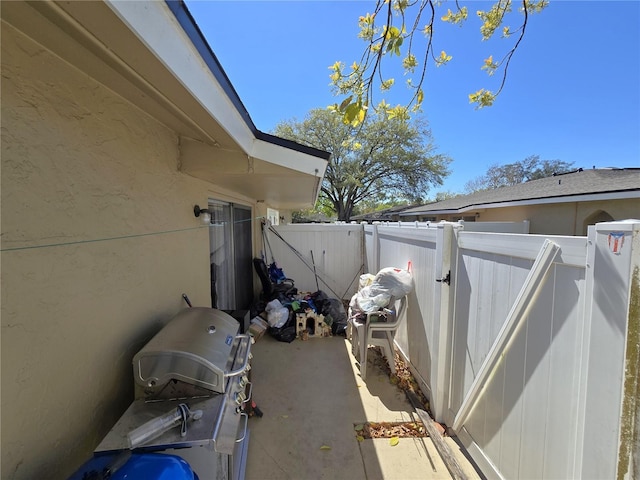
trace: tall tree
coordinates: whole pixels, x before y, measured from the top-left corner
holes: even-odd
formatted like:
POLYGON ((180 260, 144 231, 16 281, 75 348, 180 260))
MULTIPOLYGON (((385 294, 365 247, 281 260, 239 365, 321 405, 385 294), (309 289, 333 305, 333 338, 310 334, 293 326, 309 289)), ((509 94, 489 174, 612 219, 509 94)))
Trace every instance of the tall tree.
POLYGON ((485 174, 470 181, 465 184, 465 192, 470 193, 477 191, 485 190, 514 185, 532 180, 548 177, 560 173, 565 173, 572 169, 573 163, 566 162, 558 160, 540 160, 539 154, 528 157, 521 161, 503 165, 495 164, 490 166, 485 174))
MULTIPOLYGON (((411 112, 419 111, 424 97, 423 84, 430 64, 436 67, 443 66, 453 58, 444 50, 440 50, 435 34, 439 29, 438 20, 456 25, 465 23, 469 14, 463 0, 452 2, 437 0, 376 0, 373 12, 360 16, 358 24, 360 29, 358 36, 366 43, 360 61, 355 61, 348 70, 340 60, 331 66, 331 80, 336 94, 343 96, 343 101, 333 107, 342 115, 344 122, 356 125, 363 120, 368 110, 385 111, 389 117, 408 117, 411 112), (401 65, 412 93, 405 105, 392 106, 383 101, 378 104, 374 101, 374 87, 378 87, 383 92, 393 87, 395 80, 384 73, 382 66, 390 65, 395 55, 401 65)), ((482 88, 469 96, 469 100, 479 108, 492 105, 505 85, 509 65, 524 36, 531 14, 542 11, 548 4, 548 0, 493 0, 489 9, 475 11, 480 20, 480 32, 483 40, 491 39, 498 30, 508 43, 505 54, 484 58, 481 68, 491 76, 498 72, 502 77, 496 92, 482 88), (513 4, 519 5, 518 16, 512 15, 513 4), (515 20, 514 29, 508 24, 515 20)), ((475 3, 469 1, 473 9, 475 3)))
POLYGON ((451 160, 448 156, 435 153, 436 148, 425 120, 417 119, 410 122, 400 119, 387 119, 384 114, 372 115, 357 127, 344 123, 341 117, 326 109, 313 109, 301 123, 295 120, 280 122, 273 134, 307 145, 330 152, 331 157, 321 189, 321 195, 332 204, 339 220, 349 221, 356 204, 368 199, 378 199, 384 201, 392 197, 404 198, 410 201, 420 201, 427 193, 431 185, 441 185, 444 177, 449 174, 447 167, 451 160))

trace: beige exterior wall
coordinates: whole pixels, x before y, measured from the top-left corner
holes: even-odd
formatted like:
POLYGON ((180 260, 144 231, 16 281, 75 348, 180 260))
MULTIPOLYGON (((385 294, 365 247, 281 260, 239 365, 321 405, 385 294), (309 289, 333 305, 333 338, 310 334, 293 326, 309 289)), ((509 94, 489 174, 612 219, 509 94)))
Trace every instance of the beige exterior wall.
POLYGON ((493 208, 474 210, 456 216, 448 215, 438 215, 436 221, 445 220, 449 221, 457 219, 461 216, 476 216, 476 221, 483 222, 518 222, 530 220, 530 234, 577 235, 587 235, 587 225, 602 221, 633 219, 640 219, 640 200, 634 199, 616 200, 577 202, 493 208))
POLYGON ((605 212, 611 216, 611 220, 622 220, 632 218, 640 218, 640 201, 634 200, 610 200, 604 201, 577 202, 489 209, 480 212, 477 221, 515 221, 530 220, 530 233, 535 234, 580 235, 586 235, 586 225, 592 217, 600 212, 605 212))
POLYGON ((86 459, 133 399, 132 357, 163 324, 185 306, 180 294, 186 292, 195 305, 210 305, 208 232, 192 214, 193 204, 206 205, 209 197, 253 205, 252 201, 214 190, 210 184, 178 172, 178 139, 174 133, 93 80, 2 23, 2 108, 1 193, 2 251, 1 255, 2 479, 66 478, 86 459))
POLYGON ((489 209, 482 211, 476 221, 515 221, 530 220, 530 233, 537 234, 574 235, 575 212, 576 204, 572 203, 570 204, 560 204, 516 207, 489 209))

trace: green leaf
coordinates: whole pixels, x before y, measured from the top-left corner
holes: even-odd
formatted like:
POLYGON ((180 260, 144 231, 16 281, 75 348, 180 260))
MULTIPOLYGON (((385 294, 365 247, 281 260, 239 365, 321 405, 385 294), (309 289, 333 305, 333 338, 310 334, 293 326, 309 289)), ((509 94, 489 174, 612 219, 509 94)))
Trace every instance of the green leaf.
POLYGON ((413 72, 418 64, 417 59, 413 54, 409 53, 403 60, 403 68, 408 71, 413 72))
POLYGON ((351 124, 355 119, 358 114, 359 108, 357 104, 355 103, 351 103, 344 109, 343 122, 346 124, 351 124))
POLYGON ((341 102, 341 103, 338 110, 343 111, 350 105, 353 98, 353 95, 351 95, 341 102))
POLYGON ((388 90, 393 86, 394 82, 395 82, 393 78, 381 82, 381 87, 380 87, 382 91, 388 90))
POLYGON ((490 91, 483 89, 481 89, 476 92, 472 94, 469 94, 470 103, 476 103, 476 109, 485 108, 483 107, 492 106, 495 99, 495 95, 490 91))
POLYGON ((447 55, 445 51, 443 49, 440 54, 436 61, 438 66, 444 65, 452 59, 452 55, 447 55))

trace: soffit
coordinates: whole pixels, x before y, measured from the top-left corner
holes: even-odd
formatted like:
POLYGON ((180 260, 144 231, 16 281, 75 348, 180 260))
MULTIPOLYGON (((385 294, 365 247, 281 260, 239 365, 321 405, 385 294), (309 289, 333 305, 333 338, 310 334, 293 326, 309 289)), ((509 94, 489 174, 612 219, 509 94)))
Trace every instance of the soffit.
POLYGON ((182 158, 181 162, 184 172, 254 199, 266 201, 276 208, 298 208, 311 205, 315 201, 327 161, 315 155, 272 144, 256 138, 246 111, 230 100, 223 87, 232 90, 232 86, 220 84, 164 2, 71 2, 2 2, 2 18, 47 49, 123 97, 177 133, 181 139, 190 139, 208 146, 203 158, 182 158), (237 172, 244 165, 245 173, 237 172))

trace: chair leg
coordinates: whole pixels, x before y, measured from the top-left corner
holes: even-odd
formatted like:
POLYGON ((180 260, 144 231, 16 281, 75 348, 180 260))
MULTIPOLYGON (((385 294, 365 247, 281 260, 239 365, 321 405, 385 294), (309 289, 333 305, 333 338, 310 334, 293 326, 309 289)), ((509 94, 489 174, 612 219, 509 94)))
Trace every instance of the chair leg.
POLYGON ((354 357, 358 360, 359 352, 359 333, 356 325, 350 322, 349 323, 351 332, 350 336, 351 346, 351 352, 354 357))
POLYGON ((385 351, 387 359, 388 364, 392 373, 392 374, 396 374, 395 361, 394 342, 394 338, 392 332, 386 332, 387 344, 385 347, 385 351))
POLYGON ((364 324, 358 327, 359 329, 359 335, 360 371, 361 376, 362 380, 366 379, 367 362, 368 342, 367 334, 366 330, 366 326, 364 324))

